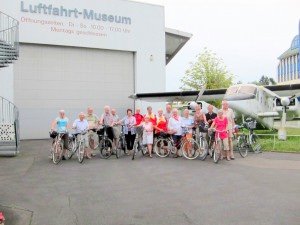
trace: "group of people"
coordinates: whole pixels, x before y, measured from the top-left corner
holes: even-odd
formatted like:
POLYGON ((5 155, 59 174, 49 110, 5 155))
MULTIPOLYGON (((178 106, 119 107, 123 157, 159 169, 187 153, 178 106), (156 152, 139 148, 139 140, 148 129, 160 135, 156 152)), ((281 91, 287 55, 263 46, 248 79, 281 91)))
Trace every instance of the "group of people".
MULTIPOLYGON (((163 109, 159 109, 156 116, 152 111, 152 107, 148 105, 146 114, 142 115, 139 108, 136 109, 134 114, 132 109, 127 109, 125 118, 120 119, 115 110, 110 108, 110 106, 104 106, 104 112, 99 119, 95 114, 92 107, 87 108, 87 116, 82 111, 77 119, 73 122, 72 127, 76 133, 81 133, 87 131, 84 135, 85 145, 85 157, 89 159, 95 155, 93 144, 97 137, 96 130, 102 125, 107 126, 107 135, 113 142, 113 148, 117 148, 120 133, 122 128, 125 136, 127 147, 127 155, 130 155, 137 135, 142 138, 142 143, 147 146, 149 157, 152 158, 153 152, 153 146, 156 138, 163 134, 167 134, 171 135, 177 150, 173 157, 175 158, 179 157, 178 152, 180 146, 180 142, 183 136, 187 138, 192 138, 192 132, 194 127, 198 134, 203 131, 203 125, 207 125, 210 129, 215 127, 223 143, 224 149, 224 153, 220 158, 226 157, 227 160, 234 160, 232 136, 233 138, 233 129, 235 125, 234 121, 235 117, 232 109, 228 108, 228 101, 222 101, 222 107, 217 114, 213 112, 213 105, 208 105, 208 112, 206 114, 201 111, 201 106, 197 105, 195 109, 195 113, 192 118, 189 114, 189 109, 184 109, 182 117, 178 115, 178 110, 174 108, 170 105, 166 105, 166 110, 164 114, 163 109), (91 150, 89 153, 89 145, 91 150)), ((58 132, 66 132, 63 136, 65 152, 68 148, 68 138, 69 120, 65 115, 65 111, 60 109, 59 116, 53 122, 51 126, 51 131, 55 130, 58 132)))

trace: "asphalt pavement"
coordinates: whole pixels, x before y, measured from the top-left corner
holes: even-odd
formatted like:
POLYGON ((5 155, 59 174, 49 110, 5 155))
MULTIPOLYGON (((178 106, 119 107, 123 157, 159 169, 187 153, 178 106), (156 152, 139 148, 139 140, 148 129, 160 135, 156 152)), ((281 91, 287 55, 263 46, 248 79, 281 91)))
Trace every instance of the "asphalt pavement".
POLYGON ((51 140, 32 140, 21 142, 20 155, 16 157, 0 157, 0 209, 6 217, 5 225, 198 225, 202 224, 217 225, 300 225, 300 154, 274 153, 249 154, 246 158, 242 158, 235 152, 236 159, 231 161, 224 160, 216 164, 209 158, 204 161, 198 160, 187 160, 183 158, 155 158, 143 157, 140 153, 133 162, 130 157, 124 155, 118 159, 113 156, 107 160, 97 157, 79 164, 75 158, 54 165, 48 157, 51 140))

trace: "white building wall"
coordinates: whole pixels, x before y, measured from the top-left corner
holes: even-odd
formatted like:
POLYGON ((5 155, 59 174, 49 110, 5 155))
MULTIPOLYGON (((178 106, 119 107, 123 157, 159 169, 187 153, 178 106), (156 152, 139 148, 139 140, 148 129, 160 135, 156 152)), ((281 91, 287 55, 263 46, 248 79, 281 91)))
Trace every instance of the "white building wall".
POLYGON ((13 87, 14 83, 13 76, 13 64, 12 64, 7 67, 1 68, 0 69, 0 96, 3 97, 12 102, 14 102, 14 94, 13 87))
MULTIPOLYGON (((17 105, 21 103, 26 115, 30 115, 30 110, 33 110, 32 105, 22 98, 29 97, 30 92, 22 94, 22 85, 27 83, 22 81, 22 68, 26 68, 25 81, 30 75, 30 69, 39 70, 42 76, 48 73, 51 59, 46 55, 41 54, 40 57, 47 59, 44 64, 40 65, 28 53, 32 52, 36 52, 39 47, 43 50, 45 45, 56 46, 63 49, 67 46, 72 47, 77 51, 76 57, 86 57, 79 54, 81 48, 89 49, 110 50, 121 52, 127 52, 131 54, 133 59, 130 65, 133 69, 132 74, 132 92, 152 92, 165 91, 165 37, 164 8, 160 6, 121 0, 86 0, 88 1, 76 0, 71 1, 65 0, 45 0, 41 2, 40 0, 3 0, 1 3, 1 10, 7 14, 12 16, 20 21, 20 41, 23 46, 20 50, 20 56, 14 77, 15 87, 13 88, 16 92, 15 100, 17 105), (101 21, 89 18, 83 16, 83 11, 92 12, 106 16, 106 22, 101 17, 101 21), (115 16, 120 16, 125 18, 129 18, 126 23, 121 23, 109 22, 107 18, 112 18, 115 16), (54 15, 53 9, 62 11, 61 8, 71 12, 69 16, 65 16, 64 12, 60 15, 54 15), (30 8, 37 10, 36 13, 30 12, 30 8), (82 14, 75 15, 75 9, 82 14), (44 4, 47 8, 42 8, 44 4), (26 54, 26 58, 21 57, 26 54), (45 68, 39 68, 41 65, 45 68), (32 49, 28 49, 31 45, 32 49)), ((40 84, 36 71, 33 72, 34 76, 32 86, 40 84)), ((21 131, 22 138, 35 138, 38 136, 25 134, 26 130, 21 131)), ((31 101, 34 102, 35 98, 39 99, 39 92, 35 90, 35 94, 31 94, 31 101)), ((148 103, 144 103, 142 110, 145 114, 148 103)), ((46 106, 39 104, 41 114, 46 106)), ((156 110, 161 104, 151 104, 156 110)), ((25 124, 26 118, 21 116, 21 123, 25 124)), ((65 70, 61 64, 57 72, 65 70)), ((114 95, 114 89, 106 95, 110 96, 114 95)), ((108 59, 103 59, 110 62, 117 59, 112 58, 108 59)), ((57 57, 54 55, 50 54, 54 61, 57 57)), ((45 125, 45 130, 49 129, 49 124, 45 125)), ((13 90, 10 95, 6 90, 7 95, 13 96, 13 90)), ((71 57, 71 55, 65 55, 65 57, 71 57)), ((75 65, 74 70, 79 69, 75 65)))

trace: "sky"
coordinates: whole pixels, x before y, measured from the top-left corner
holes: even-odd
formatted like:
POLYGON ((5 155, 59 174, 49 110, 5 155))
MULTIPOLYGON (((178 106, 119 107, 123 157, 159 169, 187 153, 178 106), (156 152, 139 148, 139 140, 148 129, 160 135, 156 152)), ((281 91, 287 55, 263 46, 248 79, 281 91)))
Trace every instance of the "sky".
POLYGON ((263 74, 276 80, 277 82, 276 74, 277 72, 278 58, 283 52, 289 48, 293 38, 298 34, 298 30, 300 17, 300 0, 196 0, 137 0, 135 1, 161 5, 165 6, 165 26, 170 28, 190 33, 194 36, 189 41, 177 54, 166 67, 166 91, 177 91, 181 85, 180 79, 184 76, 185 72, 189 67, 191 62, 195 61, 195 56, 203 51, 205 47, 215 53, 218 57, 222 58, 225 66, 235 77, 235 82, 240 81, 244 83, 258 81, 263 74))

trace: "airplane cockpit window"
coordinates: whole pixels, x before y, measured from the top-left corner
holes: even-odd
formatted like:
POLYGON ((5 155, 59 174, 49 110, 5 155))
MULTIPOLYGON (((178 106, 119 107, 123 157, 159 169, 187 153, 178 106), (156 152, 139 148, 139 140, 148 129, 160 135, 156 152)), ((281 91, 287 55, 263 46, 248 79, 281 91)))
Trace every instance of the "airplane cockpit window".
POLYGON ((248 85, 239 85, 237 86, 233 86, 228 88, 225 95, 225 99, 230 100, 248 99, 252 99, 256 97, 257 89, 257 87, 256 86, 248 85))
POLYGON ((250 86, 244 85, 246 86, 233 86, 227 89, 226 95, 232 95, 243 94, 247 94, 256 95, 257 88, 254 86, 250 86))

